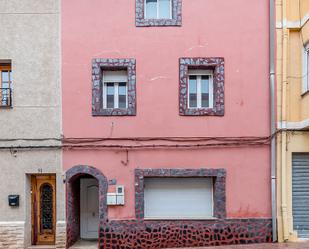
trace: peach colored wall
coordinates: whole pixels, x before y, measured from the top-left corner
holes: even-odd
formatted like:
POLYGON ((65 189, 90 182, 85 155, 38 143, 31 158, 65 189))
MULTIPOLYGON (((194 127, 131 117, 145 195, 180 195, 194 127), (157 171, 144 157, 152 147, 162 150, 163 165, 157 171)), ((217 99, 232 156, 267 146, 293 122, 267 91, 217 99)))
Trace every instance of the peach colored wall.
MULTIPOLYGON (((268 0, 183 0, 183 27, 135 27, 135 0, 62 0, 62 40, 63 130, 66 137, 172 136, 265 136, 269 134, 268 48, 268 0), (183 57, 225 57, 225 117, 186 117, 178 115, 178 79, 179 71, 178 58, 183 57), (91 117, 91 62, 92 58, 135 58, 137 62, 137 117, 91 117)), ((116 178, 119 184, 124 184, 126 188, 126 207, 109 208, 110 218, 134 218, 134 167, 163 168, 174 167, 178 168, 221 167, 227 169, 227 211, 229 217, 270 217, 270 171, 269 146, 260 148, 214 149, 203 150, 169 151, 165 150, 129 152, 130 165, 124 166, 119 162, 125 159, 125 152, 101 151, 64 151, 63 156, 65 170, 77 164, 87 164, 99 168, 109 179, 116 178)))

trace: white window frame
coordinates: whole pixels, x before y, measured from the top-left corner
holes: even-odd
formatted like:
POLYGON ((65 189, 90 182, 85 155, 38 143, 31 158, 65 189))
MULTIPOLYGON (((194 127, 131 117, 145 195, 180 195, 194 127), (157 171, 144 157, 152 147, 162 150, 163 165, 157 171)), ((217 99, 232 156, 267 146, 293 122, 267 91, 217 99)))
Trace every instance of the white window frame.
MULTIPOLYGON (((188 216, 162 216, 164 215, 157 216, 151 217, 153 216, 147 216, 145 213, 144 219, 147 220, 156 220, 160 219, 179 220, 184 220, 188 219, 193 220, 203 220, 207 219, 211 220, 212 219, 216 219, 214 216, 214 187, 213 182, 214 184, 214 180, 211 176, 210 178, 211 186, 211 212, 210 216, 194 216, 196 217, 188 216)), ((198 178, 196 177, 189 177, 192 178, 198 178)))
POLYGON ((126 83, 126 107, 120 109, 127 109, 128 107, 128 81, 127 72, 123 70, 119 71, 104 71, 102 80, 103 86, 103 108, 106 109, 118 109, 119 107, 119 83, 126 83), (114 85, 114 107, 112 108, 107 108, 107 84, 109 83, 113 83, 114 85))
POLYGON ((309 91, 309 42, 303 49, 303 79, 302 94, 303 94, 309 91))
MULTIPOLYGON (((157 14, 155 19, 173 19, 172 12, 172 0, 168 0, 170 1, 170 14, 169 18, 162 18, 158 17, 160 16, 160 11, 159 13, 160 7, 159 8, 160 4, 160 0, 156 0, 157 4, 157 14)), ((152 18, 148 18, 147 15, 147 0, 144 0, 144 11, 145 19, 154 19, 152 18)))
POLYGON ((189 70, 188 75, 188 87, 187 85, 188 92, 187 96, 188 104, 188 109, 197 109, 206 108, 213 109, 214 95, 213 87, 214 89, 213 82, 213 71, 211 70, 189 70), (202 107, 202 105, 201 82, 202 76, 209 76, 209 106, 207 107, 202 107), (189 77, 192 76, 197 76, 197 107, 190 107, 190 100, 189 81, 189 77))

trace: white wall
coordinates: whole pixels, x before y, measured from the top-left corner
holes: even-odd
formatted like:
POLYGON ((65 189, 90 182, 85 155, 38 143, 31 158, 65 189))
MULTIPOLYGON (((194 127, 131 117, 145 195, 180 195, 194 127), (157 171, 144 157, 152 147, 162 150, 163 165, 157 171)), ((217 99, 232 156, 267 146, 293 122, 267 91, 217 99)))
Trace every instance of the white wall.
MULTIPOLYGON (((12 59, 13 87, 13 108, 7 109, 0 108, 0 139, 13 138, 29 138, 33 139, 52 138, 61 138, 61 98, 60 69, 60 0, 45 0, 41 1, 35 0, 0 0, 0 59, 12 59)), ((64 221, 64 186, 62 178, 62 161, 60 149, 50 149, 40 150, 34 149, 23 151, 17 148, 16 152, 8 150, 0 150, 0 222, 7 222, 22 221, 26 222, 25 238, 26 244, 30 244, 30 228, 29 224, 31 211, 30 204, 30 184, 28 174, 38 173, 38 168, 42 168, 43 173, 57 173, 57 220, 64 221), (8 194, 20 194, 20 208, 9 208, 7 198, 8 194)), ((58 141, 13 141, 8 142, 0 141, 0 146, 59 145, 58 141)))

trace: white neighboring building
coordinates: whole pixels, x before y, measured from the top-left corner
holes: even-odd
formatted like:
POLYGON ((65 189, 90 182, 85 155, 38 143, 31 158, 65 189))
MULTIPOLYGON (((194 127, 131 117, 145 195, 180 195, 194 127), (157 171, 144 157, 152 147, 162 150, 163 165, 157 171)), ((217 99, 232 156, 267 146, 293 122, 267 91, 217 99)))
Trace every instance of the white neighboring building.
POLYGON ((61 98, 60 69, 60 2, 56 0, 46 0, 42 1, 32 0, 0 0, 0 7, 0 124, 0 215, 0 248, 27 248, 32 245, 39 244, 50 244, 61 248, 65 248, 65 232, 64 191, 60 143, 61 131, 61 98))

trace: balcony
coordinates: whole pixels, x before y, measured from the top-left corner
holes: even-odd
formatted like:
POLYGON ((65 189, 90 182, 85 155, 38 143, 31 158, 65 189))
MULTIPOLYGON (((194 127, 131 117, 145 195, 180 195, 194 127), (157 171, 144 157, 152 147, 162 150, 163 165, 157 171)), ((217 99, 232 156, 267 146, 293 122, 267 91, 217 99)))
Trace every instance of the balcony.
POLYGON ((12 101, 12 89, 10 88, 0 88, 0 107, 11 107, 12 101))

